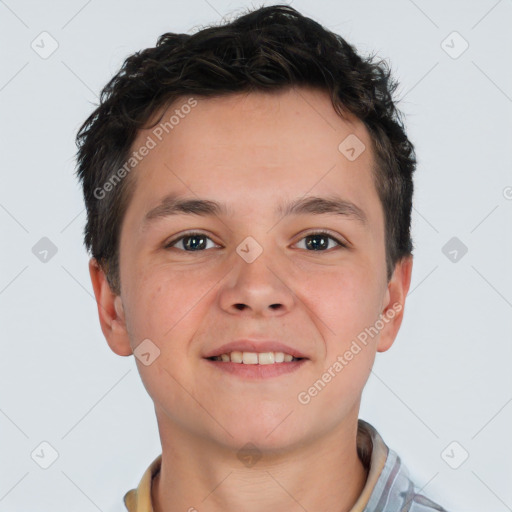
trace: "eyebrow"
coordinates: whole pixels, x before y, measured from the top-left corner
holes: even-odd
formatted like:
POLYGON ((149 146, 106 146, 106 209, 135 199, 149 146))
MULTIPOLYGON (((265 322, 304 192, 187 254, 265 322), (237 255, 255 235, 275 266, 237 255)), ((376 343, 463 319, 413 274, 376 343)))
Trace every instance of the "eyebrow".
MULTIPOLYGON (((355 204, 338 196, 331 195, 327 197, 308 196, 278 205, 274 214, 284 217, 295 215, 304 215, 311 214, 315 215, 330 214, 339 215, 359 222, 366 225, 367 217, 364 211, 355 204)), ((147 212, 143 221, 143 226, 147 226, 157 219, 175 215, 187 215, 210 216, 229 215, 229 210, 226 204, 207 199, 181 197, 174 194, 169 194, 162 199, 159 204, 147 212)))

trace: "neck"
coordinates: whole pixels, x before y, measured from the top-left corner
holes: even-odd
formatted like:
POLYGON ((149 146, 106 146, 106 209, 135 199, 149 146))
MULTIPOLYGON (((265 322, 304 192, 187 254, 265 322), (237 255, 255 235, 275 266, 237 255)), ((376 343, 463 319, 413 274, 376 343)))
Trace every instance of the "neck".
POLYGON ((152 496, 154 512, 196 511, 205 512, 233 512, 241 510, 248 512, 258 512, 262 510, 287 511, 322 510, 328 512, 349 512, 357 500, 366 482, 367 472, 357 454, 357 414, 354 420, 316 439, 279 454, 265 452, 255 465, 244 467, 237 458, 236 450, 220 447, 211 442, 159 420, 159 426, 162 443, 162 463, 160 471, 153 479, 152 496))

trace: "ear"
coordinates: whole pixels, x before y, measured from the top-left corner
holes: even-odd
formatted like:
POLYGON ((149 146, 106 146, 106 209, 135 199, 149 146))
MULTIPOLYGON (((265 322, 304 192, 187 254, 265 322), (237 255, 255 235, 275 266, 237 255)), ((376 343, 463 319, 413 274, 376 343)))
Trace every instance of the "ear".
POLYGON ((112 351, 121 356, 127 356, 133 353, 129 342, 129 338, 126 326, 124 309, 121 296, 113 293, 107 280, 104 272, 95 258, 91 258, 89 262, 89 271, 96 300, 101 328, 104 335, 112 351))
POLYGON ((404 311, 406 298, 410 286, 413 261, 412 255, 403 258, 395 265, 395 269, 391 278, 388 284, 381 317, 384 323, 384 326, 381 331, 377 347, 377 352, 383 352, 389 349, 393 343, 396 337, 402 322, 404 311))

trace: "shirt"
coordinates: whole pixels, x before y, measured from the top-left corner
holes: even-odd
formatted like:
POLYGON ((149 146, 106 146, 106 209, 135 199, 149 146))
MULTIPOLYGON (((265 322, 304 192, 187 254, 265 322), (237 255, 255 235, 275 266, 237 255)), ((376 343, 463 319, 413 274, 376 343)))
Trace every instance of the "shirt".
MULTIPOLYGON (((444 508, 418 492, 417 488, 410 478, 408 470, 402 463, 400 457, 391 449, 387 446, 375 428, 364 420, 358 419, 357 452, 368 473, 367 481, 359 497, 349 512, 448 512, 444 508)), ((137 488, 129 490, 124 496, 124 504, 129 512, 153 512, 151 497, 151 489, 152 479, 160 471, 162 454, 160 454, 150 465, 145 472, 137 488)))

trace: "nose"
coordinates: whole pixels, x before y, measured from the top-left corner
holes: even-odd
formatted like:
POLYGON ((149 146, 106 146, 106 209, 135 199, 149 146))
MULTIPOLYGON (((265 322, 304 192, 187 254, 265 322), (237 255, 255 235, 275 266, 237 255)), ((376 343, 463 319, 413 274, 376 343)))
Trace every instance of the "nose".
POLYGON ((229 313, 259 316, 273 316, 285 314, 292 310, 295 300, 295 296, 287 282, 287 274, 276 265, 262 254, 250 264, 242 260, 238 261, 235 267, 226 280, 220 293, 220 303, 222 308, 229 313))

